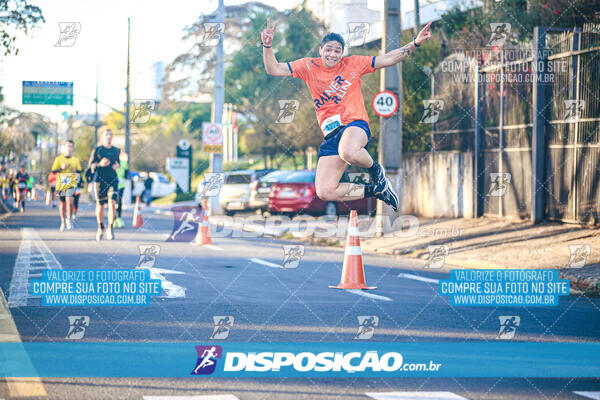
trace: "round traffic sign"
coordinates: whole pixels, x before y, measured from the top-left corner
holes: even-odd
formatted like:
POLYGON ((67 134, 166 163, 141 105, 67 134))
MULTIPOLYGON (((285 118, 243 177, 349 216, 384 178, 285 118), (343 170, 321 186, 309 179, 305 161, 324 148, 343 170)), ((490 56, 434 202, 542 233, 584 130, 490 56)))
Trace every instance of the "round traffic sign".
POLYGON ((397 111, 399 106, 399 102, 397 97, 394 93, 389 90, 379 91, 373 98, 372 101, 372 106, 375 113, 380 116, 386 118, 391 116, 397 111))

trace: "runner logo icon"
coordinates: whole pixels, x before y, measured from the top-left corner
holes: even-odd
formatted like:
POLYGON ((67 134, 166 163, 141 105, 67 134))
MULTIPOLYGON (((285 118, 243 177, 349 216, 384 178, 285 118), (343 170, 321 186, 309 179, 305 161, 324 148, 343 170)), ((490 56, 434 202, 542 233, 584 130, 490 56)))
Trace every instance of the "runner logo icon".
POLYGON ((213 346, 200 345, 195 347, 198 357, 196 365, 194 369, 191 373, 191 375, 207 375, 211 374, 215 371, 217 364, 217 359, 220 359, 222 355, 222 347, 217 345, 213 346))

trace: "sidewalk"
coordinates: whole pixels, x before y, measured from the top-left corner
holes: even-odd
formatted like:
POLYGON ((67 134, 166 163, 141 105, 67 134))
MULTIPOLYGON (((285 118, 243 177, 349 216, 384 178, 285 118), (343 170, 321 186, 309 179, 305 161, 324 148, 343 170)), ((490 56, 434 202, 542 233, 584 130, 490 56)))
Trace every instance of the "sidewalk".
POLYGON ((376 238, 372 237, 361 239, 362 251, 428 260, 431 246, 438 247, 447 246, 448 253, 445 259, 444 268, 470 268, 559 269, 561 278, 570 280, 571 287, 590 293, 600 291, 600 229, 591 229, 578 225, 548 222, 534 225, 530 222, 512 221, 490 218, 454 219, 437 220, 419 219, 419 227, 410 234, 394 231, 395 236, 376 238), (571 251, 575 252, 572 258, 571 251))
POLYGON ((367 238, 361 242, 363 251, 398 255, 426 260, 429 256, 429 246, 447 246, 448 254, 445 258, 445 267, 472 268, 529 268, 533 269, 540 268, 560 269, 562 279, 569 279, 573 287, 586 291, 598 291, 600 287, 600 230, 576 225, 548 222, 534 225, 530 222, 512 221, 489 218, 476 218, 478 219, 419 220, 420 225, 416 233, 408 237, 395 237, 367 238), (582 269, 577 264, 586 264, 582 269), (572 257, 571 251, 578 255, 572 257))

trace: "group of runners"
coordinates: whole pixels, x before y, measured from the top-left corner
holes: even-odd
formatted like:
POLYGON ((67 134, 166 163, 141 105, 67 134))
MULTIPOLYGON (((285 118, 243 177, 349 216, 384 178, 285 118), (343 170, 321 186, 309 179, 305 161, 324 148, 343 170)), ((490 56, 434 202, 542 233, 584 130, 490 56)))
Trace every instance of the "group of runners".
POLYGON ((25 166, 21 165, 15 172, 5 168, 0 173, 0 181, 2 192, 2 196, 5 201, 11 198, 14 202, 14 207, 24 213, 26 200, 31 198, 33 192, 34 178, 25 172, 25 166))
MULTIPOLYGON (((119 148, 112 145, 113 133, 109 128, 102 133, 102 143, 93 149, 85 172, 80 159, 74 155, 74 144, 73 140, 67 140, 62 147, 62 153, 54 159, 48 179, 49 189, 47 195, 46 203, 55 207, 57 203, 55 199, 58 197, 58 203, 60 222, 59 230, 62 232, 73 228, 73 224, 77 217, 77 211, 84 182, 88 183, 88 188, 93 192, 96 202, 95 214, 97 222, 96 240, 101 240, 105 235, 108 240, 113 240, 115 236, 113 229, 125 227, 122 217, 122 200, 125 184, 129 171, 127 154, 121 152, 119 148), (105 208, 107 208, 106 216, 107 224, 104 224, 105 208)), ((24 213, 26 196, 30 193, 33 186, 33 178, 25 171, 25 166, 21 165, 16 173, 2 172, 2 194, 5 201, 11 196, 15 199, 15 208, 24 213)))

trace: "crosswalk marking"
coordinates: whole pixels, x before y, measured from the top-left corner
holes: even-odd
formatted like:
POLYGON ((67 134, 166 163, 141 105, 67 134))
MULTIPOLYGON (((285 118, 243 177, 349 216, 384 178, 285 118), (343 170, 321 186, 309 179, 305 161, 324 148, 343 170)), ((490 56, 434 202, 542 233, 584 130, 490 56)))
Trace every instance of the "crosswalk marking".
POLYGON ((469 400, 451 392, 380 392, 378 393, 364 393, 368 396, 376 400, 469 400))
POLYGON ((600 391, 574 391, 573 393, 578 395, 584 397, 595 400, 600 400, 600 391))
POLYGON ((34 270, 51 269, 62 269, 62 266, 51 251, 39 236, 35 230, 31 228, 22 228, 21 233, 22 237, 9 288, 8 305, 12 307, 26 306, 29 297, 29 285, 30 271, 34 270))

